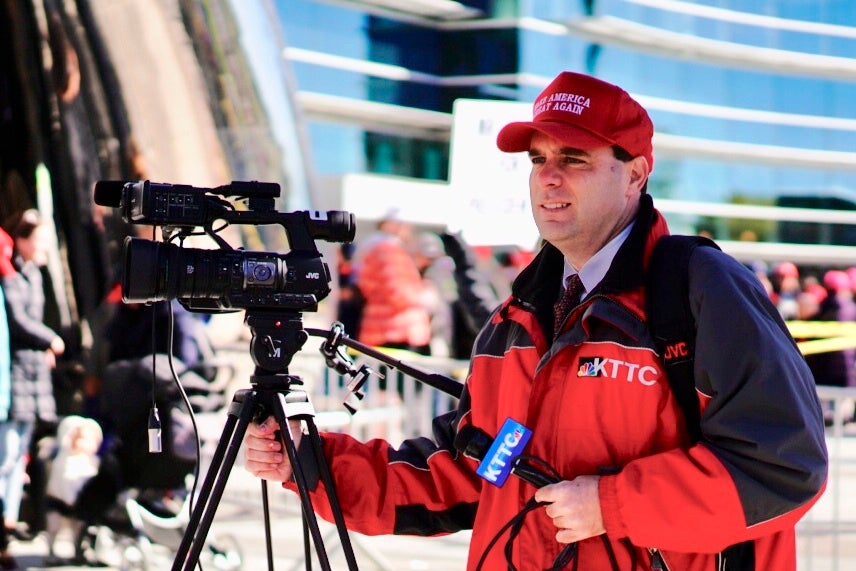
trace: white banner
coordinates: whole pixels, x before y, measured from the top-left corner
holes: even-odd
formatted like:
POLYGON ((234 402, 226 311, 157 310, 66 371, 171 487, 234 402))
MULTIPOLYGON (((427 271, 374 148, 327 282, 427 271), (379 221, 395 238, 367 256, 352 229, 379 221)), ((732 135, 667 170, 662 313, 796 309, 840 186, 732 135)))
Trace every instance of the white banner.
POLYGON ((535 248, 538 237, 537 229, 532 218, 529 201, 528 179, 530 163, 527 153, 505 153, 496 148, 496 137, 499 130, 509 122, 531 119, 531 107, 529 103, 459 99, 454 103, 450 158, 450 187, 459 207, 450 211, 449 226, 453 229, 461 229, 467 243, 481 245, 516 245, 528 250, 535 248))

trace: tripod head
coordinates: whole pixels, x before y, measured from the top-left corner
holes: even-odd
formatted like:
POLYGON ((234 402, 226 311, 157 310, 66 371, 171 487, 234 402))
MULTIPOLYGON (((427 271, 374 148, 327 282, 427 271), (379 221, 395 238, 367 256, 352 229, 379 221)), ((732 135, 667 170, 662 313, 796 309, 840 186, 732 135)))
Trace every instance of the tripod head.
POLYGON ((288 367, 296 353, 300 351, 308 338, 308 334, 303 328, 302 314, 298 311, 282 310, 273 311, 269 310, 255 310, 251 309, 246 312, 245 323, 250 328, 252 335, 250 346, 251 357, 256 366, 256 375, 287 373, 288 367))

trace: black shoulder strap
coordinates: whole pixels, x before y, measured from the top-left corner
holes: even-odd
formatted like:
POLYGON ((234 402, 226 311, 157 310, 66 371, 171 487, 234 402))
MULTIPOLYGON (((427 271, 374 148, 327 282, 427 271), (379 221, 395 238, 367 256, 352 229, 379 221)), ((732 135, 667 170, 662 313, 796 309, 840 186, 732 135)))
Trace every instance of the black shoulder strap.
POLYGON ((703 246, 719 248, 712 240, 699 236, 667 235, 658 240, 649 263, 646 282, 646 302, 649 327, 665 365, 667 377, 676 399, 683 412, 692 442, 697 442, 700 438, 699 403, 695 387, 693 363, 694 359, 696 326, 689 303, 689 260, 696 247, 703 246))
MULTIPOLYGON (((689 260, 694 250, 700 246, 721 248, 711 240, 698 236, 668 235, 658 240, 650 261, 646 281, 646 305, 649 326, 665 365, 667 377, 674 395, 685 417, 687 428, 693 444, 701 439, 699 404, 694 380, 694 364, 696 328, 689 301, 689 260)), ((755 567, 754 541, 750 541, 729 546, 719 554, 721 568, 727 571, 753 571, 755 567)))

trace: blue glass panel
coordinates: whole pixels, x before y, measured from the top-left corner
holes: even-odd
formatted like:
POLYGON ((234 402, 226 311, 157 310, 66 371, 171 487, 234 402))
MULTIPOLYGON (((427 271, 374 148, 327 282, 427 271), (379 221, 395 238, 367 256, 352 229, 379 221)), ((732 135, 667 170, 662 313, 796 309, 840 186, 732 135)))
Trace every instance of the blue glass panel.
MULTIPOLYGON (((809 194, 819 196, 839 196, 843 188, 856 189, 856 173, 851 173, 792 168, 744 163, 729 163, 688 158, 678 161, 666 159, 656 161, 649 188, 655 197, 707 202, 728 202, 736 195, 753 197, 761 201, 772 201, 778 197, 796 194, 809 194)), ((851 190, 851 195, 856 199, 856 191, 851 190)))
POLYGON ((311 154, 317 174, 341 174, 366 171, 363 148, 362 130, 352 126, 313 121, 308 121, 307 128, 311 150, 311 154))
MULTIPOLYGON (((584 39, 514 29, 458 32, 444 32, 370 17, 360 11, 316 0, 277 0, 289 46, 350 57, 395 64, 439 75, 523 72, 548 78, 565 69, 591 71, 637 95, 736 108, 856 119, 856 81, 833 81, 738 69, 669 57, 635 53, 607 45, 595 52, 584 39)), ((856 174, 844 171, 792 169, 764 165, 658 157, 651 185, 653 195, 688 199, 727 200, 735 193, 769 196, 809 189, 832 193, 845 189, 856 190, 856 174)), ((429 178, 444 177, 448 150, 441 144, 385 136, 367 135, 359 127, 310 122, 312 153, 320 173, 379 171, 429 178)), ((488 86, 469 88, 441 88, 420 83, 371 78, 352 70, 336 70, 297 62, 294 66, 299 90, 394 103, 449 112, 455 97, 515 97, 530 102, 540 89, 528 86, 488 86)), ((591 1, 595 14, 615 16, 675 31, 744 44, 850 57, 856 52, 856 40, 736 24, 659 10, 620 0, 591 1)), ((856 131, 768 124, 683 114, 668 110, 650 109, 658 131, 690 137, 797 148, 856 151, 856 131)), ((856 22, 856 5, 850 0, 783 2, 775 0, 702 0, 700 4, 777 17, 842 24, 856 22)), ((521 0, 519 13, 559 22, 584 14, 585 0, 521 0)), ((503 3, 502 11, 514 10, 514 0, 503 3)))
POLYGON ((277 0, 277 10, 280 15, 280 22, 283 28, 286 43, 290 46, 343 56, 361 58, 365 57, 368 49, 364 31, 366 16, 360 12, 333 6, 309 0, 277 0))
MULTIPOLYGON (((596 13, 609 15, 668 31, 752 46, 840 57, 851 57, 856 51, 856 38, 845 38, 814 31, 795 31, 783 26, 750 24, 731 21, 725 18, 704 17, 665 9, 634 4, 623 0, 613 0, 599 3, 596 13)), ((762 0, 757 2, 696 2, 730 10, 738 13, 778 18, 799 22, 811 22, 852 25, 856 20, 856 5, 847 0, 839 0, 832 2, 779 2, 762 0)))
POLYGON ((519 46, 520 54, 520 69, 525 70, 530 73, 547 77, 552 77, 564 70, 586 72, 586 63, 587 43, 579 41, 568 41, 567 36, 560 36, 545 34, 528 30, 521 30, 519 46))

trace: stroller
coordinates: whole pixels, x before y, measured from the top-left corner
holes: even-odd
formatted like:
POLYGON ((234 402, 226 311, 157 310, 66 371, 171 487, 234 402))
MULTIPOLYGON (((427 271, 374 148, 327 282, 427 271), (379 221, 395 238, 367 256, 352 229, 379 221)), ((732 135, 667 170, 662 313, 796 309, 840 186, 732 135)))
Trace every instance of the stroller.
MULTIPOLYGON (((102 454, 100 470, 84 487, 77 502, 87 526, 82 542, 89 561, 105 563, 123 570, 140 570, 165 568, 164 560, 171 560, 179 546, 189 519, 190 488, 196 463, 196 441, 187 407, 173 379, 167 355, 148 356, 140 359, 117 361, 107 367, 102 413, 107 444, 102 454), (149 454, 147 429, 152 400, 152 382, 155 382, 155 399, 162 426, 162 453, 149 454)), ((224 388, 215 386, 179 361, 173 360, 175 370, 195 414, 219 414, 226 401, 224 388)), ((233 537, 208 535, 200 560, 207 568, 225 571, 236 571, 242 567, 243 558, 233 537)))
MULTIPOLYGON (((120 493, 118 505, 122 511, 117 514, 120 518, 109 525, 103 519, 100 525, 89 526, 85 539, 90 560, 113 567, 122 571, 151 571, 168 567, 180 545, 185 529, 190 517, 188 497, 181 498, 177 514, 163 510, 150 504, 131 490, 120 493)), ((232 535, 209 533, 199 558, 203 568, 221 571, 239 571, 243 565, 243 556, 237 541, 232 535)))

